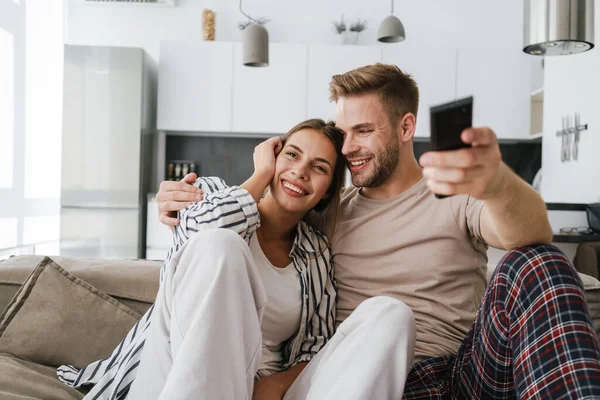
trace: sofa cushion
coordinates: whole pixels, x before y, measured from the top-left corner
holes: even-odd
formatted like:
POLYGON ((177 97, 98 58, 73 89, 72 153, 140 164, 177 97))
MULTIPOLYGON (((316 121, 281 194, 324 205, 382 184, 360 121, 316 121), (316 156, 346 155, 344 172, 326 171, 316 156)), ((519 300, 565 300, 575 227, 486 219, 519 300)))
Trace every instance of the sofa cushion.
POLYGON ((108 355, 137 321, 142 316, 89 284, 71 274, 47 256, 40 263, 23 285, 0 317, 0 351, 9 353, 23 359, 49 366, 58 366, 64 364, 82 366, 108 355))
MULTIPOLYGON (((145 312, 154 301, 158 290, 159 272, 161 261, 133 260, 88 259, 80 258, 58 257, 52 256, 54 260, 66 270, 141 314, 145 312)), ((4 309, 8 302, 43 258, 43 256, 18 256, 0 262, 0 312, 4 309)))
POLYGON ((57 400, 78 400, 82 399, 84 395, 78 391, 58 381, 55 368, 43 366, 32 362, 19 359, 16 357, 8 354, 0 353, 0 398, 7 400, 30 400, 34 399, 57 400))

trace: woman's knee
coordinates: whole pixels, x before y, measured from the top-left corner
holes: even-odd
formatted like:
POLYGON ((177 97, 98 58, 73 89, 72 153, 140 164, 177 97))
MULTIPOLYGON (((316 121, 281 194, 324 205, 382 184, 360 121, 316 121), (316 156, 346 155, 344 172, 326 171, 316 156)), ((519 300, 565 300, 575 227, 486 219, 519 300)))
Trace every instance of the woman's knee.
POLYGON ((377 296, 366 300, 358 306, 357 311, 362 312, 364 311, 368 318, 373 320, 373 323, 378 322, 385 321, 384 325, 388 327, 392 330, 398 330, 406 328, 408 326, 413 326, 414 328, 415 322, 414 315, 410 307, 398 299, 387 296, 377 296))
POLYGON ((232 230, 224 228, 213 228, 196 232, 191 235, 186 246, 187 249, 193 249, 193 251, 197 251, 224 252, 233 251, 247 247, 246 243, 239 234, 232 230))
POLYGON ((185 244, 178 256, 177 267, 177 275, 204 274, 203 269, 208 268, 214 276, 219 275, 218 271, 223 272, 228 271, 234 273, 238 270, 241 271, 245 270, 244 266, 251 257, 247 243, 234 231, 222 228, 216 229, 208 229, 194 233, 185 244))

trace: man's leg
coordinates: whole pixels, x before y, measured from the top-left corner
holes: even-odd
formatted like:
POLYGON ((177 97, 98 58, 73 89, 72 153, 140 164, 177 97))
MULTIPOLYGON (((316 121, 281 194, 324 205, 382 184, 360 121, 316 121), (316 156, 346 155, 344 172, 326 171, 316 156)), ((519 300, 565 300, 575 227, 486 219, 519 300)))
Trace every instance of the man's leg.
POLYGON ((489 284, 472 328, 456 357, 427 360, 415 366, 408 378, 405 399, 439 398, 466 399, 583 399, 600 398, 600 347, 588 314, 582 287, 576 271, 564 254, 552 246, 533 246, 510 251, 498 266, 489 284), (427 375, 434 380, 427 382, 427 375))
POLYGON ((413 363, 415 336, 415 326, 414 317, 410 308, 398 300, 388 297, 375 297, 365 301, 340 325, 335 334, 326 345, 311 361, 297 379, 285 396, 284 400, 361 399, 399 399, 404 389, 404 381, 413 363))
POLYGON ((266 295, 247 244, 234 232, 223 228, 197 232, 173 258, 167 267, 157 298, 149 335, 144 346, 138 373, 127 399, 167 399, 171 400, 199 398, 208 399, 249 399, 252 395, 254 377, 260 361, 261 336, 260 323, 266 302, 266 295))

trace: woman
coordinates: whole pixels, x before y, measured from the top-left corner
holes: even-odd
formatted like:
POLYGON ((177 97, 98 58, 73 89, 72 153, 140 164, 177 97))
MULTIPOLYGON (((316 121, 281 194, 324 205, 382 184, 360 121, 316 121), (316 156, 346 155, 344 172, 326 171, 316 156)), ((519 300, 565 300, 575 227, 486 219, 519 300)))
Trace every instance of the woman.
POLYGON ((204 191, 204 200, 190 204, 179 215, 180 223, 174 231, 174 244, 161 271, 161 283, 156 302, 109 357, 92 364, 79 371, 69 366, 59 367, 59 379, 75 387, 96 384, 85 398, 170 399, 206 398, 217 399, 282 398, 306 364, 325 344, 334 331, 335 311, 335 286, 328 242, 324 236, 302 221, 310 210, 336 212, 344 174, 341 132, 331 123, 314 119, 298 124, 281 139, 273 137, 256 147, 254 155, 255 173, 240 187, 227 187, 221 179, 201 177, 195 184, 204 191))

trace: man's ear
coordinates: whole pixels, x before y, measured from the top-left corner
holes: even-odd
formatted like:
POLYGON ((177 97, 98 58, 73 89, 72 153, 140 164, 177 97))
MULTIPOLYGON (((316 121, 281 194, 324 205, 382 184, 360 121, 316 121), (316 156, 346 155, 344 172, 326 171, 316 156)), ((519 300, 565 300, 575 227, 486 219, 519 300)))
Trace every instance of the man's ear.
POLYGON ((412 113, 409 112, 404 115, 399 122, 399 128, 401 128, 401 134, 398 138, 403 142, 407 142, 412 140, 414 136, 416 129, 416 116, 412 113))

